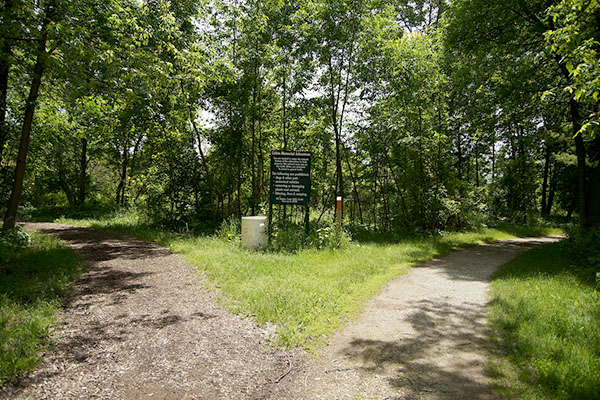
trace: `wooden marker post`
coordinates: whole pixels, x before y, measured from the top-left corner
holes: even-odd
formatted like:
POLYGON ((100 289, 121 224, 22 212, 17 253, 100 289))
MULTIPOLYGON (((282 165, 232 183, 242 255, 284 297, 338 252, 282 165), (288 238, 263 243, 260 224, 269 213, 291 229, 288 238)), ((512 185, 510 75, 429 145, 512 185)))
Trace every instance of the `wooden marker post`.
POLYGON ((341 234, 342 224, 342 196, 337 196, 336 199, 336 208, 337 228, 339 233, 341 234))

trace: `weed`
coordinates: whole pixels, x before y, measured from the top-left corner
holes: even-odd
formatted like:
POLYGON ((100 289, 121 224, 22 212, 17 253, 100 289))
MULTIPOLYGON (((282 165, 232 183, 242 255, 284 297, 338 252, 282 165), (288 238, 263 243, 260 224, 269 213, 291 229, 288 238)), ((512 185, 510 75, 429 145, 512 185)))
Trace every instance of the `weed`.
MULTIPOLYGON (((14 253, 10 270, 5 274, 0 276, 0 385, 23 372, 32 369, 38 364, 42 353, 49 345, 49 331, 56 317, 60 300, 69 290, 72 280, 80 271, 80 263, 74 253, 61 245, 56 239, 36 233, 31 233, 31 245, 26 248, 20 248, 14 253)), ((26 240, 21 231, 22 243, 26 240)))

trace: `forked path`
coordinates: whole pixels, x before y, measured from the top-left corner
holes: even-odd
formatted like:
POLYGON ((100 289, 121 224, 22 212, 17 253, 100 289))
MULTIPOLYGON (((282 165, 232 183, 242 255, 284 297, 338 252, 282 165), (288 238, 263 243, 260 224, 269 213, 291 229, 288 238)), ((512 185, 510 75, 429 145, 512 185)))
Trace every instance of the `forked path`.
POLYGON ((61 323, 53 333, 54 346, 37 370, 0 389, 0 399, 381 399, 485 399, 493 397, 483 370, 486 356, 480 344, 485 332, 486 291, 489 277, 499 266, 533 246, 558 239, 521 239, 473 247, 424 264, 393 280, 367 304, 361 317, 333 337, 329 345, 314 359, 302 356, 299 351, 280 351, 270 344, 271 330, 255 326, 254 321, 232 315, 215 304, 215 295, 202 284, 203 277, 164 248, 116 233, 56 224, 28 224, 27 228, 55 235, 76 251, 87 266, 87 271, 79 278, 61 316, 61 323))
POLYGON ((491 275, 503 264, 532 247, 561 239, 554 237, 507 240, 461 250, 412 268, 406 275, 402 275, 389 282, 384 289, 369 302, 358 319, 332 338, 329 346, 322 350, 315 359, 300 366, 291 375, 285 384, 279 387, 284 395, 296 399, 493 399, 494 395, 484 371, 487 357, 482 345, 486 332, 486 319, 487 289, 491 275))

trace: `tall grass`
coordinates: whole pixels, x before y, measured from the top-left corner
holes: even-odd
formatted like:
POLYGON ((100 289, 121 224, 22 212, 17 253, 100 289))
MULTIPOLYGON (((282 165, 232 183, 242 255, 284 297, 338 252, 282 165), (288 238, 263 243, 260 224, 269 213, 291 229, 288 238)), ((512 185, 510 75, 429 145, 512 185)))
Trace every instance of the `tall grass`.
MULTIPOLYGON (((238 240, 227 240, 225 234, 220 237, 196 237, 172 234, 139 224, 133 216, 120 216, 111 220, 60 220, 64 222, 116 230, 147 240, 156 240, 181 255, 190 264, 205 272, 213 286, 220 290, 222 305, 235 312, 252 316, 260 323, 273 322, 277 327, 277 341, 284 346, 303 346, 309 349, 320 344, 349 317, 357 313, 365 301, 372 296, 391 278, 406 271, 413 265, 459 248, 490 241, 515 237, 512 231, 497 229, 485 229, 476 231, 438 235, 400 235, 393 241, 381 240, 377 237, 365 237, 340 249, 301 249, 294 253, 270 251, 248 251, 241 249, 238 240)), ((518 233, 525 236, 530 235, 558 234, 560 230, 548 228, 531 228, 522 230, 518 233)))
POLYGON ((80 263, 74 253, 60 244, 56 239, 36 233, 31 233, 32 242, 29 248, 21 250, 12 258, 10 268, 6 268, 6 273, 0 274, 0 385, 25 371, 35 368, 40 361, 42 353, 50 344, 49 335, 60 305, 61 298, 67 293, 74 278, 80 271, 80 263))
POLYGON ((568 243, 555 243, 536 248, 507 264, 497 275, 492 283, 491 324, 497 334, 493 337, 498 353, 492 368, 502 392, 510 398, 539 399, 597 399, 600 394, 600 296, 594 270, 578 263, 579 255, 572 253, 568 243))

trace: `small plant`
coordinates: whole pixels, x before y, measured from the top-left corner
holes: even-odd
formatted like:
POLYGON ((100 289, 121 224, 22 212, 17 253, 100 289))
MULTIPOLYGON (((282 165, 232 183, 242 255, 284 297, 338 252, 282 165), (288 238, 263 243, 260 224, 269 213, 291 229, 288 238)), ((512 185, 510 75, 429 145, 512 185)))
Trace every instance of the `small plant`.
POLYGON ((0 234, 0 262, 7 263, 14 261, 19 251, 29 246, 31 240, 29 234, 23 231, 21 227, 18 226, 4 233, 0 234))
POLYGON ((333 222, 311 222, 309 226, 309 233, 307 237, 304 225, 285 221, 281 221, 273 224, 270 246, 270 250, 294 253, 306 248, 327 249, 337 249, 347 247, 351 240, 350 234, 344 230, 340 232, 333 222))
POLYGON ((217 237, 223 239, 227 240, 232 243, 241 241, 241 222, 239 218, 233 217, 224 220, 223 221, 215 233, 217 237))

